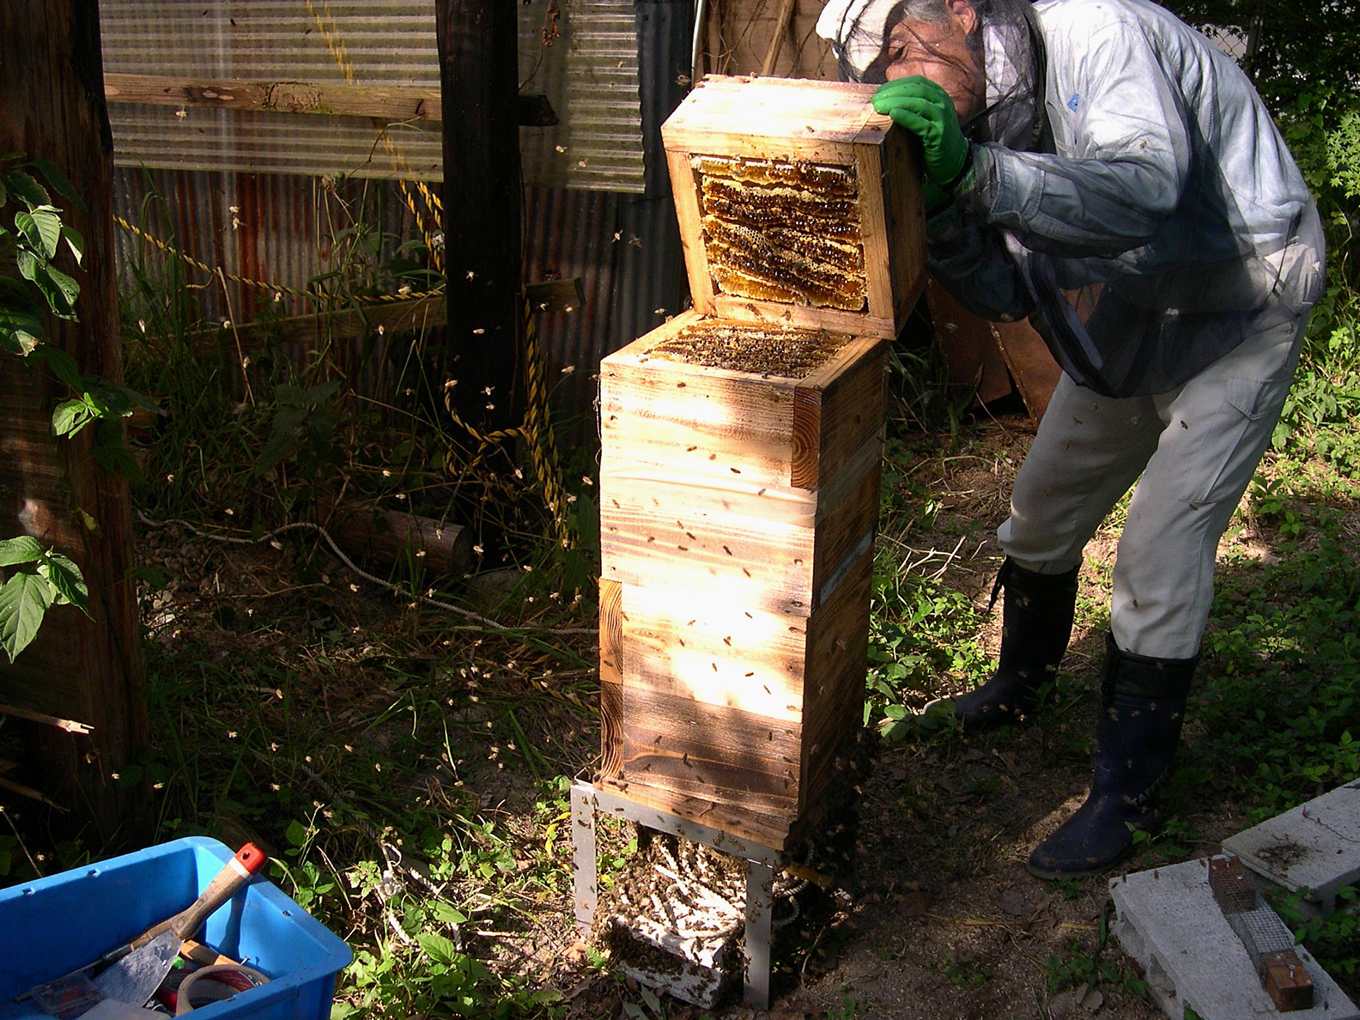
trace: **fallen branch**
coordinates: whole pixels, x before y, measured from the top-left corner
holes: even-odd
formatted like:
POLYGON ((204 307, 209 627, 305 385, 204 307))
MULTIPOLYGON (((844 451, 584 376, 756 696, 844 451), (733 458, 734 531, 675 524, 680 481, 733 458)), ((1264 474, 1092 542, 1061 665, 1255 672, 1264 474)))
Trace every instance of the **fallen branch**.
POLYGON ((454 613, 475 622, 477 626, 459 625, 454 630, 487 628, 508 633, 535 632, 556 635, 593 635, 599 632, 594 628, 548 628, 525 624, 507 625, 451 603, 405 589, 365 571, 354 563, 340 548, 326 529, 312 522, 296 522, 284 525, 258 537, 236 536, 205 531, 180 518, 157 522, 139 510, 137 514, 140 521, 149 527, 157 528, 178 525, 199 536, 210 540, 243 545, 256 545, 268 542, 288 532, 299 530, 307 530, 318 534, 336 557, 352 572, 363 579, 399 595, 454 613))
POLYGON ((0 715, 5 715, 54 727, 73 734, 88 735, 93 732, 93 727, 77 721, 52 716, 20 707, 0 704, 0 715))

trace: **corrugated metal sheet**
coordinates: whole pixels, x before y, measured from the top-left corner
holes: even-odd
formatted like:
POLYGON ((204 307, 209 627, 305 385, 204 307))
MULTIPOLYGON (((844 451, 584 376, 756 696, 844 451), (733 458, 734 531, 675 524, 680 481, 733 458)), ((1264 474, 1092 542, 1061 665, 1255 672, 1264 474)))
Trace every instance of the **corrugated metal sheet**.
MULTIPOLYGON (((104 0, 99 7, 107 72, 274 81, 345 82, 347 66, 356 84, 421 86, 437 90, 440 82, 433 3, 428 0, 202 0, 104 0)), ((534 183, 625 192, 642 192, 644 171, 634 0, 561 0, 556 36, 547 31, 549 0, 519 5, 521 89, 546 94, 562 120, 558 127, 523 129, 526 180, 534 183)), ((427 125, 380 125, 367 118, 164 107, 122 103, 110 106, 117 165, 162 168, 439 180, 442 171, 440 132, 427 125)))
POLYGON ((567 438, 578 443, 596 438, 596 422, 592 410, 597 387, 595 376, 601 358, 637 338, 689 304, 683 255, 661 143, 659 127, 687 92, 693 20, 693 0, 639 0, 636 7, 639 74, 647 169, 645 195, 571 192, 558 189, 531 189, 526 196, 525 225, 526 279, 581 276, 587 299, 580 313, 542 319, 540 328, 552 375, 558 381, 555 404, 567 438), (564 377, 560 371, 569 365, 574 370, 564 377))
MULTIPOLYGON (((113 178, 115 211, 143 229, 211 266, 220 266, 228 274, 302 290, 312 280, 336 268, 331 232, 348 225, 353 214, 384 236, 383 250, 389 255, 403 239, 419 236, 411 216, 400 200, 395 183, 355 182, 334 186, 312 177, 118 168, 113 178)), ((276 302, 271 292, 229 281, 227 291, 200 271, 188 270, 185 275, 189 282, 210 285, 194 291, 191 298, 207 320, 254 321, 261 313, 298 314, 316 310, 285 294, 276 302)), ((160 278, 165 257, 155 248, 121 229, 116 232, 120 282, 126 292, 135 282, 134 267, 146 266, 160 278)))
MULTIPOLYGON (((659 126, 685 93, 692 19, 691 0, 641 0, 634 15, 633 0, 593 4, 594 11, 627 9, 630 51, 624 55, 623 21, 616 22, 614 45, 632 78, 632 107, 637 126, 629 152, 639 173, 631 192, 529 184, 525 190, 525 280, 581 277, 586 291, 585 306, 572 313, 539 318, 539 332, 554 389, 554 406, 564 442, 587 441, 596 434, 593 408, 599 359, 683 309, 686 293, 684 266, 659 137, 659 126)), ((326 203, 341 200, 366 209, 365 216, 389 236, 388 249, 419 234, 393 183, 333 180, 282 173, 254 174, 225 169, 210 172, 123 167, 114 174, 116 211, 205 261, 235 273, 300 288, 333 266, 327 240, 334 220, 326 214, 326 203)), ((286 298, 276 307, 269 294, 232 284, 229 289, 231 316, 245 322, 270 309, 292 315, 309 310, 286 298)), ((551 143, 525 130, 526 161, 549 159, 592 162, 590 140, 551 143)), ((147 257, 154 268, 160 258, 131 236, 119 232, 119 263, 124 287, 132 286, 132 267, 147 257)), ((227 298, 215 284, 193 292, 193 299, 210 319, 227 317, 227 298)), ((531 42, 541 46, 545 0, 534 0, 521 39, 522 57, 531 42)), ((541 67, 526 66, 524 91, 552 92, 554 71, 545 60, 541 67)), ((153 6, 148 0, 103 0, 104 13, 153 6)), ((143 144, 171 147, 153 132, 143 144)), ((214 66, 204 77, 240 73, 214 66)), ((184 66, 167 61, 162 73, 183 72, 184 66)), ((257 2, 222 6, 257 9, 267 5, 257 2)), ((375 0, 374 7, 388 9, 404 5, 375 0)), ((360 5, 331 3, 332 13, 360 5)), ((326 120, 293 115, 289 123, 326 120)), ((303 1, 272 6, 296 11, 303 1)), ((189 274, 193 282, 210 283, 202 274, 189 274)), ((306 71, 310 76, 322 63, 315 60, 306 71)))

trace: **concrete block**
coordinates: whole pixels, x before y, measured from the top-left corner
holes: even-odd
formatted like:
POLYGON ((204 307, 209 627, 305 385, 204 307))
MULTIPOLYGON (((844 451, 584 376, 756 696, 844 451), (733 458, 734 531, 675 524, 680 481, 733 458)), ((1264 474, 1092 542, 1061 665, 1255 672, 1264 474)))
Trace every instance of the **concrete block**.
POLYGON ((1223 841, 1224 851, 1238 856, 1246 866, 1266 880, 1291 892, 1302 893, 1318 912, 1328 913, 1335 909, 1337 891, 1347 885, 1360 884, 1360 780, 1343 786, 1223 841))
POLYGON ((1310 1009, 1281 1014, 1265 992, 1246 949, 1216 903, 1209 887, 1207 861, 1198 860, 1115 878, 1109 883, 1116 910, 1114 931, 1122 946, 1144 969, 1150 992, 1169 1018, 1183 1020, 1187 1005, 1205 1020, 1251 1020, 1255 1018, 1284 1017, 1288 1020, 1360 1020, 1360 1011, 1302 946, 1296 950, 1313 981, 1316 1004, 1310 1009))

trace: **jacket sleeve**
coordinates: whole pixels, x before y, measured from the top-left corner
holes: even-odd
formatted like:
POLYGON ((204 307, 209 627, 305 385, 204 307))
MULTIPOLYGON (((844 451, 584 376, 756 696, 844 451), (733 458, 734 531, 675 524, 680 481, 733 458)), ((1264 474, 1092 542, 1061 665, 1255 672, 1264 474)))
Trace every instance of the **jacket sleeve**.
POLYGON ((973 146, 973 172, 958 197, 987 223, 1011 232, 1030 250, 1071 257, 1114 256, 1148 243, 1180 202, 1190 170, 1190 143, 1178 90, 1168 78, 1145 28, 1132 20, 1105 25, 1083 43, 1074 73, 1059 76, 1073 83, 1071 95, 1051 97, 1050 116, 1060 111, 1068 121, 1062 133, 1071 139, 1072 156, 1019 152, 988 143, 973 146))
POLYGON ((1029 288, 1015 259, 1007 248, 1003 230, 982 223, 956 202, 931 216, 928 222, 928 266, 932 275, 969 310, 987 319, 995 321, 1015 321, 1028 315, 1033 305, 1029 288))

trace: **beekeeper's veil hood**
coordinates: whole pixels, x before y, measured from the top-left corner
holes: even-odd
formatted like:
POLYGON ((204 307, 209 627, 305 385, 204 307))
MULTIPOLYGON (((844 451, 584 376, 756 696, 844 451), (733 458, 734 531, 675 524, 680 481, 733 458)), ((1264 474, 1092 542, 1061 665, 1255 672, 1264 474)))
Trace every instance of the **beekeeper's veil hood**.
MULTIPOLYGON (((985 79, 985 103, 963 127, 976 140, 998 142, 1012 149, 1033 150, 1040 148, 1042 135, 1044 56, 1042 39, 1029 0, 970 0, 980 24, 967 40, 975 66, 985 79)), ((885 82, 905 54, 957 61, 959 57, 944 57, 925 40, 931 36, 930 26, 948 22, 946 0, 828 0, 817 24, 817 33, 831 42, 843 80, 870 83, 885 82)))

